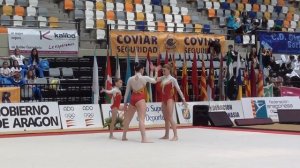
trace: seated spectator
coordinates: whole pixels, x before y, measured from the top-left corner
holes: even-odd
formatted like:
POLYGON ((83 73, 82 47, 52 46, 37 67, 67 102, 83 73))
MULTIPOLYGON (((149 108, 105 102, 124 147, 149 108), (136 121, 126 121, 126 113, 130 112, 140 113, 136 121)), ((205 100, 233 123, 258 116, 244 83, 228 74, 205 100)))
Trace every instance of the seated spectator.
POLYGON ((262 31, 263 30, 267 30, 268 26, 268 19, 264 16, 262 19, 261 26, 262 31))
POLYGON ((288 60, 287 61, 287 65, 290 65, 291 69, 294 69, 297 62, 297 60, 296 60, 294 55, 290 55, 288 60))
POLYGON ((32 89, 33 95, 36 100, 41 100, 42 96, 41 93, 41 89, 35 85, 36 83, 36 78, 34 74, 34 71, 32 70, 28 70, 27 73, 25 80, 25 83, 29 85, 27 86, 32 89))
POLYGON ((21 73, 23 79, 25 77, 26 71, 26 70, 20 67, 18 62, 19 61, 15 60, 14 59, 13 64, 11 68, 11 74, 15 74, 13 73, 17 72, 21 73))
POLYGON ((14 52, 14 53, 15 54, 10 56, 13 61, 15 60, 18 61, 19 66, 23 69, 27 69, 27 68, 24 63, 25 56, 24 58, 24 56, 20 54, 20 51, 17 47, 14 52))
POLYGON ((3 62, 3 66, 0 70, 0 84, 5 84, 9 83, 7 81, 8 79, 11 75, 11 71, 9 67, 8 68, 8 63, 9 62, 5 61, 3 62))
POLYGON ((249 55, 248 62, 250 62, 254 64, 254 68, 258 68, 259 63, 257 53, 257 51, 255 47, 253 47, 249 55))
POLYGON ((39 66, 40 60, 38 54, 38 52, 36 48, 33 48, 31 52, 31 55, 29 59, 29 66, 28 64, 29 69, 33 69, 37 77, 38 76, 39 78, 43 78, 44 76, 43 69, 39 66))
POLYGON ((10 79, 12 84, 12 85, 17 86, 23 86, 25 83, 21 76, 20 72, 16 71, 15 71, 10 79))
POLYGON ((262 59, 263 67, 267 67, 270 66, 271 60, 271 56, 272 54, 270 50, 268 49, 263 48, 262 51, 261 56, 262 54, 262 59))
POLYGON ((300 70, 300 54, 297 58, 297 62, 296 60, 295 65, 294 69, 296 70, 300 70))
POLYGON ((7 78, 11 76, 11 71, 8 65, 8 62, 6 61, 3 62, 3 66, 0 70, 0 73, 1 77, 6 77, 7 78))

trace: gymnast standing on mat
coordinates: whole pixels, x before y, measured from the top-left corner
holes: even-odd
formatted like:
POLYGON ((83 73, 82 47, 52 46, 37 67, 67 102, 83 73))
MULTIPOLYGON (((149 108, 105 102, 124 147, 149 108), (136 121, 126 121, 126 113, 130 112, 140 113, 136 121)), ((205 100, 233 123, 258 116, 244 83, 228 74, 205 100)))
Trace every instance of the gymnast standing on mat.
POLYGON ((173 66, 172 63, 168 63, 170 64, 165 64, 163 67, 163 76, 157 78, 157 82, 161 82, 162 94, 162 110, 165 122, 165 135, 160 139, 169 139, 169 133, 170 125, 171 125, 174 135, 172 139, 169 140, 173 141, 177 141, 178 139, 176 124, 176 123, 173 119, 173 113, 175 104, 174 97, 176 93, 175 90, 176 89, 180 96, 186 108, 187 104, 184 97, 184 96, 178 84, 177 79, 175 79, 172 75, 173 66))
POLYGON ((109 138, 112 139, 116 139, 113 135, 113 131, 115 127, 116 118, 117 118, 118 111, 123 111, 124 109, 124 107, 120 105, 121 103, 122 98, 122 94, 120 90, 123 84, 123 82, 120 78, 116 78, 118 79, 115 79, 115 87, 112 88, 112 90, 105 90, 104 88, 99 92, 103 93, 104 92, 108 94, 113 95, 112 103, 111 107, 112 113, 112 120, 110 124, 110 133, 109 138))
POLYGON ((139 120, 139 127, 141 134, 142 139, 141 140, 142 143, 149 143, 148 139, 146 138, 145 129, 145 117, 146 113, 145 88, 147 83, 156 83, 155 79, 157 77, 159 68, 151 68, 151 72, 153 75, 153 69, 155 69, 155 74, 155 78, 152 78, 148 76, 143 76, 144 71, 144 67, 140 64, 139 63, 135 63, 135 75, 129 78, 127 83, 126 90, 124 98, 125 112, 124 126, 122 140, 125 141, 127 140, 126 134, 128 130, 130 122, 131 121, 133 117, 135 112, 137 111, 139 120), (128 96, 131 91, 131 95, 130 100, 128 100, 128 96), (128 105, 129 101, 131 103, 128 105))

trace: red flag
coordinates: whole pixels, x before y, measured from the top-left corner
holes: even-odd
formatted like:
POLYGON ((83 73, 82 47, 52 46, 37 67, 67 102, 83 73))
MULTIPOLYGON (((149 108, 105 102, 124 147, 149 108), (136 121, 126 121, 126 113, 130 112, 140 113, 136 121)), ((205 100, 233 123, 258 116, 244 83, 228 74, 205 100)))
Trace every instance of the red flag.
MULTIPOLYGON (((155 86, 156 96, 156 102, 161 102, 162 100, 162 93, 161 82, 157 82, 155 86)), ((161 56, 161 54, 159 54, 157 60, 157 66, 161 65, 161 60, 160 62, 161 56)), ((159 70, 158 75, 158 77, 162 76, 162 70, 159 70)))
POLYGON ((248 69, 246 68, 244 72, 244 78, 245 92, 245 96, 247 97, 251 97, 251 87, 249 79, 248 69))
POLYGON ((194 96, 194 100, 198 100, 199 96, 199 89, 198 80, 198 76, 197 65, 196 52, 194 52, 194 54, 192 66, 192 81, 193 91, 195 98, 194 96))
POLYGON ((258 93, 257 97, 264 97, 264 92, 263 79, 264 81, 263 77, 263 73, 261 69, 259 69, 258 78, 258 93))
POLYGON ((169 59, 168 50, 166 50, 165 61, 165 62, 163 63, 168 64, 169 59))
POLYGON ((252 61, 251 66, 251 71, 250 78, 251 92, 251 97, 255 97, 257 96, 256 83, 256 76, 253 63, 252 61))
POLYGON ((214 100, 215 95, 214 90, 215 90, 214 83, 214 72, 213 59, 213 55, 211 55, 210 58, 210 67, 209 72, 208 87, 208 99, 210 100, 214 100))
POLYGON ((205 64, 202 56, 202 64, 201 77, 200 84, 201 88, 200 99, 202 101, 207 101, 208 99, 207 92, 206 77, 206 73, 205 64))
MULTIPOLYGON (((105 89, 107 90, 111 90, 112 88, 112 77, 111 66, 109 52, 107 52, 107 58, 106 71, 105 75, 106 79, 105 84, 105 89)), ((106 94, 105 97, 105 103, 111 103, 111 101, 112 95, 110 95, 106 94)))
POLYGON ((182 72, 182 88, 183 94, 185 98, 186 101, 189 101, 188 90, 188 78, 187 69, 187 65, 185 56, 184 55, 184 60, 182 72))

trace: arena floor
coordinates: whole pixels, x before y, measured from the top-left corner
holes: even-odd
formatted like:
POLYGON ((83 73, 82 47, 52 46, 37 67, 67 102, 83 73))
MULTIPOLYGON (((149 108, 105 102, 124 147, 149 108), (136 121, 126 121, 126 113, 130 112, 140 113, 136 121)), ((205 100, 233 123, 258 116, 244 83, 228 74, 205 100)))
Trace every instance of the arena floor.
POLYGON ((147 134, 155 143, 145 144, 140 143, 140 133, 137 131, 132 131, 128 133, 129 141, 123 142, 120 140, 121 136, 121 132, 115 134, 118 140, 109 140, 107 133, 78 134, 66 135, 38 136, 28 137, 0 138, 0 160, 1 168, 97 168, 101 167, 110 168, 115 168, 119 167, 124 168, 158 168, 162 167, 179 168, 197 168, 201 167, 210 168, 225 168, 229 167, 234 168, 258 168, 262 167, 283 168, 287 167, 292 168, 299 168, 300 146, 300 134, 294 134, 268 133, 264 132, 223 129, 192 128, 178 129, 180 138, 178 142, 173 142, 166 140, 157 139, 162 136, 164 130, 148 130, 147 134))

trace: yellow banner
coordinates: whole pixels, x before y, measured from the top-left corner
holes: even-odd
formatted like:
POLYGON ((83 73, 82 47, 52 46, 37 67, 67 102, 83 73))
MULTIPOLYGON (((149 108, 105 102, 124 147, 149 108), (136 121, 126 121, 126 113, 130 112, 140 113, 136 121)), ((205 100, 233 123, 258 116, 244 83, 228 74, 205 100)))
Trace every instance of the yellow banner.
POLYGON ((219 40, 221 45, 221 50, 224 54, 226 46, 225 47, 226 41, 225 36, 219 35, 208 34, 186 33, 159 32, 152 32, 130 31, 122 31, 112 30, 110 33, 111 47, 113 56, 119 55, 120 56, 128 56, 128 52, 130 56, 135 56, 136 52, 140 56, 147 56, 148 51, 151 56, 156 56, 160 53, 166 52, 167 49, 169 53, 192 53, 196 51, 198 53, 206 53, 208 47, 209 41, 219 40))
POLYGON ((19 103, 20 101, 20 88, 18 87, 0 87, 0 103, 19 103))

